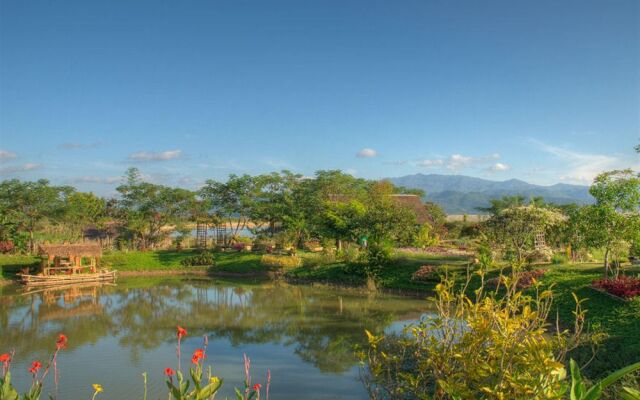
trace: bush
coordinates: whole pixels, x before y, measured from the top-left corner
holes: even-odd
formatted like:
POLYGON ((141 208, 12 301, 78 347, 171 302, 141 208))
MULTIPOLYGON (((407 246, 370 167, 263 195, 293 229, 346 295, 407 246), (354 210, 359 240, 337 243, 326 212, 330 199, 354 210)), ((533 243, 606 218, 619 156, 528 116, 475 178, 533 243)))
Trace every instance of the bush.
POLYGON ((265 238, 260 238, 255 240, 253 246, 253 250, 258 251, 266 251, 270 252, 271 251, 275 248, 275 241, 271 239, 265 238))
POLYGON ((623 275, 613 279, 602 279, 591 282, 593 287, 604 290, 613 295, 626 299, 630 299, 640 295, 640 279, 633 277, 623 275))
POLYGON ((440 275, 438 271, 438 267, 433 265, 422 265, 417 271, 412 274, 412 281, 427 282, 438 282, 441 280, 440 275))
POLYGON ((555 253, 551 258, 551 263, 554 264, 564 264, 568 262, 568 258, 565 254, 559 253, 555 253))
POLYGON ((14 245, 13 241, 9 240, 5 240, 7 241, 0 241, 0 253, 1 253, 5 254, 10 252, 14 249, 14 245))
MULTIPOLYGON (((513 275, 513 279, 517 279, 517 283, 516 285, 517 289, 525 289, 530 287, 546 273, 546 270, 540 269, 536 269, 538 270, 524 271, 519 272, 513 275)), ((505 284, 504 276, 501 276, 487 280, 486 284, 488 288, 493 288, 497 287, 499 282, 505 284)))
POLYGON ((383 268, 391 263, 392 247, 386 243, 371 243, 364 254, 365 273, 370 277, 377 276, 383 268))
MULTIPOLYGON (((520 295, 511 279, 511 283, 507 290, 510 295, 497 296, 480 288, 471 295, 465 291, 466 285, 458 292, 454 281, 446 279, 436 287, 435 312, 423 318, 419 324, 407 327, 403 335, 385 338, 367 332, 369 346, 358 354, 365 368, 362 376, 372 398, 423 399, 563 399, 568 388, 563 360, 566 353, 580 343, 580 338, 567 330, 549 335, 547 319, 552 308, 552 293, 546 289, 529 296, 520 295)), ((584 314, 578 302, 575 310, 577 331, 582 330, 584 314)))
POLYGON ((203 252, 196 255, 190 256, 180 261, 181 265, 186 266, 215 266, 215 260, 214 255, 210 252, 203 252))
POLYGON ((271 269, 282 269, 295 268, 300 266, 302 262, 301 258, 296 255, 284 256, 268 254, 264 254, 261 259, 260 264, 271 269))
POLYGON ((539 263, 545 263, 551 261, 553 254, 552 250, 549 248, 543 248, 537 249, 532 251, 528 253, 526 257, 526 261, 530 264, 539 263))
POLYGON ((336 262, 336 258, 334 254, 316 253, 312 253, 314 254, 309 254, 304 257, 303 262, 304 267, 311 267, 311 268, 334 263, 336 262))

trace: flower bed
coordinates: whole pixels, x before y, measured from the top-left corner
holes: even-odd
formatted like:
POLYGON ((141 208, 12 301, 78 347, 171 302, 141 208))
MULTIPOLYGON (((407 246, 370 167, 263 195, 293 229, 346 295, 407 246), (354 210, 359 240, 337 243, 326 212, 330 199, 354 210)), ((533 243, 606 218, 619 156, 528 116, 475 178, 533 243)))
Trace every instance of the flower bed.
POLYGON ((618 276, 617 278, 611 279, 602 279, 593 281, 592 285, 594 288, 602 290, 610 294, 623 299, 628 300, 640 295, 640 279, 629 276, 618 276))

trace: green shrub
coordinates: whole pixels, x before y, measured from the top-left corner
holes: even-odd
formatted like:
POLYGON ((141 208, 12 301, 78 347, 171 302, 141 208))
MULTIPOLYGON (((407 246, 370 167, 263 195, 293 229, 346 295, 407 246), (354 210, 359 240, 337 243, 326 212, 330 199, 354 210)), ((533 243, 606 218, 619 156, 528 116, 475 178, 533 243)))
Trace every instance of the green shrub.
MULTIPOLYGON (((486 292, 482 286, 471 294, 458 288, 453 280, 446 278, 436 287, 435 312, 416 325, 406 327, 404 335, 392 337, 375 336, 367 331, 369 346, 358 354, 366 367, 361 376, 374 398, 431 399, 563 399, 568 388, 564 363, 565 353, 580 343, 579 334, 562 331, 549 335, 547 321, 552 305, 552 291, 538 290, 531 296, 522 295, 516 287, 517 280, 505 276, 507 296, 501 296, 486 292)), ((577 332, 582 332, 584 314, 578 301, 575 312, 577 332)))
POLYGON ((551 258, 551 263, 554 264, 564 264, 568 262, 568 258, 565 254, 559 253, 555 253, 551 258))
POLYGON ((186 266, 215 266, 215 259, 213 253, 209 252, 203 252, 198 254, 191 256, 181 260, 181 265, 186 266))
POLYGON ((271 269, 286 269, 299 267, 301 265, 302 261, 300 257, 296 255, 286 255, 288 256, 278 255, 266 254, 261 257, 260 264, 271 269))

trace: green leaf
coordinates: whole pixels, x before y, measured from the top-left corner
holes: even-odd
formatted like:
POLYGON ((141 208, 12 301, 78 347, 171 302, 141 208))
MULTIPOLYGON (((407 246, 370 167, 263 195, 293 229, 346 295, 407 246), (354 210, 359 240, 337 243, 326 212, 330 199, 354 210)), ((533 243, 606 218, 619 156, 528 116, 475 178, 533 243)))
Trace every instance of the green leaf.
POLYGON ((620 393, 622 399, 625 400, 640 400, 640 390, 635 389, 627 387, 623 387, 623 391, 624 392, 620 393))
POLYGON ((580 370, 576 362, 572 358, 570 361, 570 369, 572 381, 571 382, 570 400, 580 400, 583 398, 583 394, 585 390, 584 384, 581 377, 580 370))

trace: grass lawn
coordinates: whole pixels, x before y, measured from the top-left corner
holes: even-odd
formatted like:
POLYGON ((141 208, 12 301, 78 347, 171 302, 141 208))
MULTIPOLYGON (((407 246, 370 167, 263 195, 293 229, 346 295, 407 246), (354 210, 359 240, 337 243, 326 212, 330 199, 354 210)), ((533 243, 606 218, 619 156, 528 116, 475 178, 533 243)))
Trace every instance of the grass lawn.
POLYGON ((4 255, 0 255, 0 279, 8 279, 13 278, 16 274, 21 272, 25 268, 34 267, 38 266, 40 262, 40 258, 35 256, 15 255, 6 255, 2 254, 4 255))

